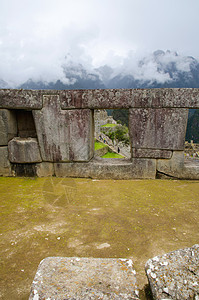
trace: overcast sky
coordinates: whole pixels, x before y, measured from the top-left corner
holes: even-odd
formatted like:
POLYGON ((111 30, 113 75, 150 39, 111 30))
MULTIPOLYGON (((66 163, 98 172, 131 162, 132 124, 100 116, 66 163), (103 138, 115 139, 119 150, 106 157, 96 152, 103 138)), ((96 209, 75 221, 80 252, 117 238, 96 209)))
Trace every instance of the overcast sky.
POLYGON ((199 0, 33 0, 0 0, 0 78, 7 81, 22 82, 31 77, 35 79, 54 80, 63 76, 62 65, 70 55, 73 60, 81 63, 89 68, 96 67, 108 63, 113 66, 121 64, 124 57, 130 56, 132 60, 159 49, 176 51, 182 55, 189 55, 199 59, 199 40, 198 36, 199 30, 199 0))

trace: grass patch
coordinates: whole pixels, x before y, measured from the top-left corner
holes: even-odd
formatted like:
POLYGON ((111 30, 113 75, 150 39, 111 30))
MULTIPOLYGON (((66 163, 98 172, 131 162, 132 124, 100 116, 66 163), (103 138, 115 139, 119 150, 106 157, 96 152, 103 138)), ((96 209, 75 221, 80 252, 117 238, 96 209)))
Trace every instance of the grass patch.
POLYGON ((117 124, 113 124, 107 123, 107 124, 100 126, 103 127, 113 127, 117 126, 117 124))
POLYGON ((96 140, 95 145, 95 150, 96 150, 106 147, 106 145, 104 143, 98 142, 96 140))
POLYGON ((104 156, 101 157, 104 158, 123 158, 125 157, 121 155, 116 153, 107 152, 104 156))

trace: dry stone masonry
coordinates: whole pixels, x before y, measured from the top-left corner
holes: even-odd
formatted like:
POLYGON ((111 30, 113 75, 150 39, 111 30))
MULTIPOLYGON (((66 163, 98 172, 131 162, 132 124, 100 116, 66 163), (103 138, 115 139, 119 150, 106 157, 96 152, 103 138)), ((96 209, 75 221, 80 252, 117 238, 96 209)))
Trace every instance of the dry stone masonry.
POLYGON ((156 178, 157 174, 165 174, 176 178, 199 179, 199 160, 188 162, 184 161, 184 147, 186 128, 189 108, 199 108, 199 89, 143 89, 88 90, 38 90, 40 91, 1 89, 0 94, 0 176, 16 176, 30 174, 37 176, 60 176, 67 177, 118 178, 122 179, 145 178, 156 178), (129 131, 131 143, 131 160, 111 159, 95 159, 94 154, 94 109, 121 109, 129 109, 129 131))

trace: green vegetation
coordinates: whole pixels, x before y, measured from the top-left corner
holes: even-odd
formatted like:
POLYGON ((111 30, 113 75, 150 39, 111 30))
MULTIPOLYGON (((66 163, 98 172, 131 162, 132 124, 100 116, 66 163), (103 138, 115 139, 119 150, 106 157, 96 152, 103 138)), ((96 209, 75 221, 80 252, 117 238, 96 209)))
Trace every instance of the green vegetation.
POLYGON ((96 141, 95 142, 95 150, 97 150, 105 147, 107 146, 103 143, 96 141))
POLYGON ((103 158, 125 158, 121 155, 113 152, 108 152, 103 156, 101 157, 103 158))
POLYGON ((109 128, 117 126, 117 124, 115 124, 107 123, 107 124, 100 126, 103 127, 108 127, 109 128))
POLYGON ((114 131, 106 132, 106 133, 104 132, 112 141, 117 140, 118 142, 122 142, 126 145, 129 145, 129 140, 128 127, 125 125, 120 125, 122 126, 117 126, 117 129, 114 131))
POLYGON ((119 123, 120 121, 122 125, 126 125, 128 128, 129 122, 129 114, 128 110, 124 109, 114 109, 113 111, 112 109, 112 114, 113 118, 119 123))

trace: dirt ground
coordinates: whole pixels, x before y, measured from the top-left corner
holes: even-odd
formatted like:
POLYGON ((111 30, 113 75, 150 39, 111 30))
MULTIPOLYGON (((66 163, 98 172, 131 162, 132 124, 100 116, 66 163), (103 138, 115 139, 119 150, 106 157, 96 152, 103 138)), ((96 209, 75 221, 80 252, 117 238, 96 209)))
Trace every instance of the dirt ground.
POLYGON ((143 290, 147 282, 144 269, 144 265, 149 258, 174 250, 191 246, 199 242, 199 181, 155 180, 108 180, 43 178, 0 178, 0 299, 21 300, 28 299, 32 282, 39 264, 42 259, 49 256, 109 257, 131 258, 133 260, 142 299, 146 299, 143 290))

